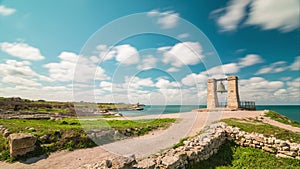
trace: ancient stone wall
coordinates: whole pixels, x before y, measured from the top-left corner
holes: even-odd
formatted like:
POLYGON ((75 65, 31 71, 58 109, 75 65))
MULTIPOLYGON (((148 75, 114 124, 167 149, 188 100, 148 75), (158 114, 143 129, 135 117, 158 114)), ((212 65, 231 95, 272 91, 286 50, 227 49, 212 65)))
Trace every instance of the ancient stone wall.
MULTIPOLYGON (((295 143, 291 143, 288 141, 280 140, 273 137, 266 137, 261 134, 253 133, 248 133, 240 130, 239 128, 226 125, 225 123, 217 123, 211 125, 204 133, 198 136, 189 139, 183 142, 184 145, 174 149, 170 149, 164 152, 153 155, 143 160, 137 161, 137 165, 131 160, 132 167, 127 166, 123 168, 121 167, 120 169, 130 168, 137 169, 156 169, 154 168, 168 169, 187 168, 188 164, 198 163, 202 160, 206 160, 219 151, 220 146, 226 142, 226 141, 231 140, 241 146, 248 146, 258 148, 271 153, 276 154, 277 157, 282 157, 295 158, 300 160, 300 144, 295 143)), ((112 164, 115 160, 107 160, 91 165, 83 167, 86 169, 93 169, 99 166, 102 168, 111 168, 112 164)), ((128 158, 127 160, 133 158, 128 158)))

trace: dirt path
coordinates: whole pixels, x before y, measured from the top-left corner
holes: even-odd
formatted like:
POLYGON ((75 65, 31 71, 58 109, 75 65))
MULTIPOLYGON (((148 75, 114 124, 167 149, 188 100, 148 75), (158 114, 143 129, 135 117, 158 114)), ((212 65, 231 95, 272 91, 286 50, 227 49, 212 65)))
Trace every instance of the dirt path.
MULTIPOLYGON (((18 162, 11 164, 0 162, 0 168, 7 169, 45 169, 58 169, 77 168, 86 164, 91 164, 109 157, 110 156, 123 155, 128 156, 134 154, 138 157, 141 157, 158 152, 163 149, 170 147, 178 142, 182 138, 188 136, 192 136, 196 134, 205 126, 217 120, 228 118, 254 118, 262 114, 264 111, 239 111, 235 112, 191 112, 170 114, 142 116, 138 117, 124 117, 130 120, 158 118, 179 118, 180 120, 171 126, 169 129, 150 132, 148 135, 143 136, 119 141, 101 146, 87 149, 76 150, 71 152, 65 151, 51 154, 48 158, 41 160, 31 164, 25 164, 18 162)), ((267 122, 279 127, 285 126, 284 125, 275 123, 272 120, 267 122)))
POLYGON ((300 133, 300 128, 285 124, 279 122, 271 119, 272 118, 267 117, 263 117, 263 118, 262 122, 275 126, 279 127, 286 130, 290 130, 291 131, 300 133))

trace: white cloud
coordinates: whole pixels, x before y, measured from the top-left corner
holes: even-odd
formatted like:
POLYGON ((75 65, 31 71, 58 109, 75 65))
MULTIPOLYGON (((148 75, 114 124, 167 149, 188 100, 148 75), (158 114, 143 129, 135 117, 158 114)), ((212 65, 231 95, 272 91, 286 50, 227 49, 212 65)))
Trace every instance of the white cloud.
POLYGON ((157 17, 157 24, 158 24, 164 29, 169 29, 174 28, 177 24, 179 20, 179 14, 174 12, 175 11, 170 11, 160 12, 157 10, 153 10, 149 12, 146 14, 150 17, 157 17))
POLYGON ((116 56, 116 60, 122 64, 130 65, 131 64, 137 64, 139 61, 139 55, 137 49, 131 46, 132 45, 124 44, 126 45, 122 45, 114 47, 115 48, 117 52, 116 56))
POLYGON ((275 0, 277 1, 271 0, 254 0, 251 5, 250 13, 249 14, 249 18, 246 23, 246 24, 251 25, 258 25, 262 27, 262 29, 279 29, 284 32, 290 31, 296 29, 300 26, 300 22, 299 7, 300 5, 299 0, 275 0))
POLYGON ((140 63, 137 67, 137 69, 142 70, 147 70, 153 68, 157 67, 156 66, 157 61, 158 63, 158 59, 150 55, 151 56, 148 56, 142 59, 142 63, 140 63))
POLYGON ((171 48, 167 47, 163 47, 158 49, 158 51, 163 52, 163 57, 164 55, 163 62, 166 64, 170 64, 173 66, 177 67, 181 67, 185 65, 195 65, 201 62, 201 58, 202 60, 204 57, 204 55, 202 53, 202 46, 197 42, 181 42, 183 43, 178 43, 176 44, 172 47, 171 48))
POLYGON ((191 35, 187 33, 182 33, 184 34, 180 34, 176 37, 179 39, 182 39, 187 38, 191 35))
POLYGON ((98 62, 100 61, 100 58, 102 62, 103 61, 111 60, 116 54, 116 50, 115 50, 112 48, 106 45, 101 44, 96 47, 97 51, 99 54, 99 60, 95 60, 98 62))
POLYGON ((154 83, 151 78, 140 78, 135 76, 133 77, 125 77, 125 82, 123 86, 126 86, 126 88, 131 89, 140 89, 142 87, 153 87, 154 85, 154 83))
POLYGON ((65 82, 74 80, 83 82, 89 80, 93 79, 94 80, 105 80, 109 78, 105 75, 105 71, 102 68, 97 66, 93 61, 88 58, 81 56, 80 57, 76 54, 71 52, 63 52, 57 57, 60 58, 60 62, 56 63, 49 63, 43 66, 49 69, 50 76, 53 80, 58 81, 65 82), (75 67, 77 71, 75 75, 75 67))
POLYGON ((22 77, 7 75, 9 76, 5 76, 2 80, 2 82, 7 83, 23 86, 43 86, 39 83, 35 81, 37 80, 34 80, 26 78, 26 79, 22 77))
POLYGON ((280 61, 273 63, 267 66, 262 68, 256 72, 256 75, 271 73, 275 73, 282 72, 288 69, 287 65, 286 67, 286 62, 284 61, 280 61))
POLYGON ((202 83, 206 83, 206 82, 208 78, 205 74, 197 74, 194 73, 190 74, 186 76, 181 80, 182 84, 183 84, 187 86, 192 86, 202 83))
POLYGON ((262 63, 263 61, 263 59, 258 55, 252 54, 250 54, 244 57, 245 58, 241 58, 240 57, 239 62, 240 67, 244 67, 251 66, 255 64, 262 63))
POLYGON ((246 6, 249 4, 250 0, 233 0, 229 2, 227 7, 213 11, 212 14, 212 15, 216 15, 220 13, 226 11, 224 15, 218 18, 217 21, 218 25, 222 28, 222 31, 231 31, 236 29, 240 21, 244 18, 246 10, 246 6))
POLYGON ((284 83, 280 81, 269 81, 261 77, 253 77, 247 80, 240 80, 240 89, 246 91, 250 92, 259 91, 273 91, 280 88, 284 86, 284 83))
POLYGON ((0 63, 0 77, 1 75, 4 76, 10 75, 13 76, 37 76, 38 74, 31 69, 29 65, 30 65, 30 62, 26 61, 21 61, 19 62, 15 60, 7 60, 6 63, 0 63))
POLYGON ((30 86, 18 85, 14 87, 6 87, 0 88, 0 92, 2 96, 9 97, 17 96, 19 97, 26 98, 34 100, 41 99, 47 100, 66 101, 73 101, 73 97, 72 88, 69 88, 65 86, 30 86))
POLYGON ((297 71, 299 71, 300 69, 300 56, 299 56, 295 58, 295 61, 291 64, 289 68, 292 70, 297 71))
POLYGON ((181 70, 175 67, 171 67, 166 70, 166 71, 171 73, 174 72, 179 72, 177 71, 181 70))
POLYGON ((29 60, 40 60, 44 59, 44 55, 43 57, 39 49, 28 45, 29 44, 21 43, 14 43, 2 42, 1 44, 0 42, 0 47, 2 51, 12 56, 14 56, 22 59, 29 60))
POLYGON ((215 18, 218 14, 220 16, 217 20, 218 25, 221 27, 222 31, 231 31, 237 29, 238 25, 252 25, 256 26, 256 25, 260 26, 264 30, 274 29, 278 29, 284 32, 292 31, 300 27, 299 8, 299 0, 275 0, 277 1, 271 0, 242 0, 244 1, 236 0, 231 0, 227 7, 215 10, 211 13, 215 18), (249 12, 248 14, 245 7, 249 7, 249 12), (245 22, 242 22, 246 16, 248 16, 245 22), (221 14, 226 11, 224 15, 221 14))
POLYGON ((16 10, 12 8, 9 8, 3 5, 0 5, 0 15, 5 16, 11 15, 11 14, 15 13, 16 10))
POLYGON ((294 87, 300 90, 300 78, 296 78, 295 80, 287 82, 287 85, 290 87, 294 87))
POLYGON ((284 83, 280 81, 269 81, 261 77, 253 77, 249 79, 243 79, 239 80, 239 86, 240 96, 241 100, 253 100, 258 104, 265 104, 276 103, 280 102, 282 96, 278 96, 279 92, 275 93, 284 87, 284 83), (277 95, 274 94, 276 93, 277 95))
POLYGON ((227 74, 234 74, 239 72, 240 68, 238 64, 236 63, 230 63, 226 64, 218 66, 211 68, 208 70, 207 71, 207 75, 208 73, 211 77, 212 76, 227 74))
POLYGON ((156 87, 162 89, 167 89, 176 87, 180 87, 180 84, 179 83, 174 81, 175 82, 171 82, 168 80, 164 79, 160 78, 162 79, 158 79, 158 80, 155 84, 156 87))

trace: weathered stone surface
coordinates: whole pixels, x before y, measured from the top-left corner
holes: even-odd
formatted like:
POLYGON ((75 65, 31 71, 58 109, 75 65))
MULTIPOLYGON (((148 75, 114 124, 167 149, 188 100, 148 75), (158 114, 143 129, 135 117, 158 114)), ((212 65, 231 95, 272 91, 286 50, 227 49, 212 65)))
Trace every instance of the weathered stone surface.
POLYGON ((11 156, 17 158, 15 157, 20 156, 25 155, 25 154, 34 150, 36 141, 38 139, 31 134, 27 134, 20 133, 16 134, 10 134, 8 138, 9 139, 10 153, 11 156))
MULTIPOLYGON (((228 126, 224 123, 217 123, 211 125, 204 133, 196 137, 184 141, 184 145, 176 148, 177 149, 169 149, 162 153, 158 153, 151 157, 140 161, 132 168, 141 169, 145 169, 147 168, 152 169, 156 169, 160 168, 164 169, 187 168, 189 163, 193 164, 210 158, 214 154, 218 152, 219 148, 225 141, 230 140, 235 141, 237 145, 255 147, 274 154, 278 157, 291 158, 300 159, 300 144, 292 143, 278 139, 274 137, 264 137, 263 135, 256 133, 249 133, 242 131, 238 128, 228 126)), ((119 163, 122 165, 116 165, 116 160, 111 160, 109 161, 105 161, 92 166, 88 169, 101 168, 108 168, 109 165, 112 168, 118 167, 124 169, 130 165, 124 167, 123 162, 119 163)))
POLYGON ((162 158, 162 164, 166 166, 167 169, 177 169, 175 168, 179 165, 180 161, 179 163, 179 158, 175 156, 164 156, 166 157, 162 158))
POLYGON ((146 159, 145 159, 141 161, 139 161, 139 163, 134 166, 134 168, 139 169, 154 169, 156 164, 154 161, 154 159, 150 159, 148 158, 146 159))

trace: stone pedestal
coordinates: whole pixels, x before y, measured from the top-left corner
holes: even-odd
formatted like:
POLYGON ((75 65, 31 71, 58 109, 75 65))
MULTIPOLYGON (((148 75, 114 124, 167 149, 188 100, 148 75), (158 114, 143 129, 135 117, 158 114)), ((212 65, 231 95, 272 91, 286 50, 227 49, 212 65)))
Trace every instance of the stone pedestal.
POLYGON ((216 79, 208 79, 207 84, 207 109, 210 109, 218 107, 218 99, 216 89, 217 91, 217 86, 216 79))
POLYGON ((232 109, 237 109, 241 106, 239 104, 240 102, 238 90, 238 77, 236 76, 229 76, 228 78, 227 76, 228 86, 228 93, 227 104, 227 108, 232 109))

